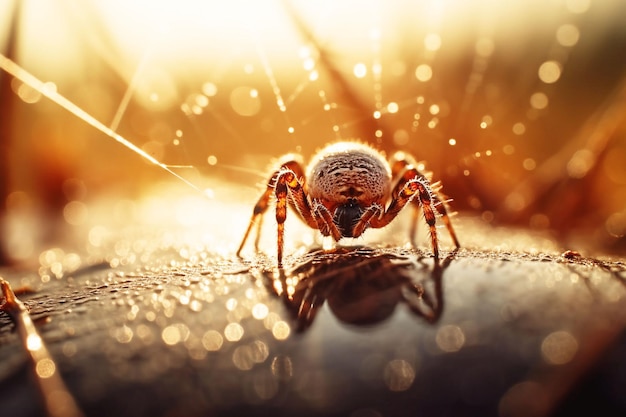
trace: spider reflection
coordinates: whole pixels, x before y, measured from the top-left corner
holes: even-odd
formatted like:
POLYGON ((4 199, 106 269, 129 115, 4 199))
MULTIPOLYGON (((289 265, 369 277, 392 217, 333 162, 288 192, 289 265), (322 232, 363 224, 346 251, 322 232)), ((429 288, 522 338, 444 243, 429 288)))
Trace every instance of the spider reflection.
POLYGON ((391 316, 398 303, 404 302, 414 314, 431 323, 435 323, 439 318, 443 310, 442 275, 454 256, 454 251, 440 264, 435 263, 433 270, 413 253, 389 252, 367 248, 340 248, 330 251, 313 251, 306 255, 303 261, 290 271, 279 270, 275 276, 270 271, 263 274, 264 282, 271 292, 282 299, 292 315, 298 331, 304 331, 312 324, 320 308, 326 303, 334 315, 342 322, 357 325, 369 325, 381 322, 391 316))

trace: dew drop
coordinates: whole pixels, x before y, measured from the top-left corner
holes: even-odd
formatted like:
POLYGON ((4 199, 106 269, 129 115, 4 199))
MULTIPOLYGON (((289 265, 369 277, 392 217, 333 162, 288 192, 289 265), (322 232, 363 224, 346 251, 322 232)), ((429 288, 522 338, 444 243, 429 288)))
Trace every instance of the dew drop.
POLYGON ((405 146, 409 143, 410 137, 409 133, 405 130, 403 129, 399 129, 394 132, 393 137, 394 144, 399 147, 405 146))
POLYGON ((560 77, 562 69, 560 64, 557 61, 551 60, 545 62, 541 64, 538 71, 538 75, 541 81, 547 84, 551 84, 556 82, 560 77))
POLYGON ((44 358, 37 361, 35 367, 35 371, 39 377, 44 379, 52 377, 56 371, 56 364, 50 358, 44 358))
POLYGON ((517 135, 522 135, 525 133, 526 129, 525 125, 523 123, 519 122, 517 123, 515 123, 512 128, 513 133, 517 135))
POLYGON ((525 160, 524 158, 523 164, 522 164, 525 170, 530 171, 534 170, 536 167, 536 163, 534 159, 530 158, 526 158, 525 160))
POLYGON ((367 73, 367 68, 365 64, 361 63, 357 63, 354 67, 353 69, 353 73, 355 77, 360 79, 365 77, 367 73))
POLYGON ((380 75, 382 72, 382 66, 380 63, 376 63, 372 66, 372 70, 373 74, 378 75, 380 75))
POLYGON ((41 99, 42 95, 39 91, 27 85, 22 83, 17 89, 17 93, 21 100, 27 103, 32 104, 37 102, 41 99))
POLYGON ((549 101, 547 95, 541 92, 537 92, 533 94, 532 94, 530 98, 530 103, 533 108, 540 110, 545 109, 548 105, 549 101))
POLYGON ((482 57, 487 57, 491 56, 495 48, 493 40, 489 38, 481 38, 475 43, 475 48, 476 54, 482 57))
POLYGON ((512 145, 508 144, 508 145, 503 146, 502 150, 505 155, 510 155, 514 154, 515 150, 515 147, 512 145))
POLYGON ((395 113, 397 113, 399 109, 399 105, 395 102, 390 102, 387 106, 387 111, 392 114, 395 113))
POLYGON ((274 337, 278 340, 284 340, 288 338, 291 330, 287 322, 280 320, 282 321, 277 321, 272 327, 272 333, 274 337))
POLYGON ((221 349, 223 342, 223 337, 218 331, 214 330, 209 330, 203 334, 202 341, 201 341, 204 348, 208 351, 218 351, 221 349))
POLYGON ((620 238, 626 235, 626 211, 624 212, 619 212, 611 214, 606 221, 605 224, 606 231, 613 237, 620 238))
POLYGON ((396 359, 387 363, 384 370, 384 380, 389 390, 398 392, 401 391, 405 391, 411 387, 415 378, 415 371, 412 365, 405 360, 396 359))
POLYGON ((549 334, 543 341, 541 345, 541 351, 544 358, 548 363, 555 365, 561 365, 570 362, 574 357, 578 349, 578 341, 572 334, 566 331, 561 330, 549 334))
POLYGON ((579 29, 575 25, 571 24, 565 24, 560 26, 557 30, 556 35, 557 42, 561 45, 565 47, 571 47, 577 44, 580 36, 579 29))
POLYGON ((29 334, 26 341, 26 345, 28 350, 31 351, 36 351, 42 348, 43 344, 40 336, 36 334, 29 334))
POLYGON ((217 93, 217 86, 213 83, 209 82, 205 82, 202 87, 202 91, 206 96, 211 97, 215 96, 217 93))
POLYGON ((224 334, 227 340, 232 342, 239 341, 243 336, 244 332, 244 328, 238 323, 232 322, 234 323, 230 323, 225 327, 224 334))
POLYGON ((567 0, 566 2, 566 6, 568 10, 572 13, 577 14, 583 14, 588 11, 588 10, 590 6, 590 0, 567 0))
POLYGON ((438 34, 434 33, 427 34, 424 40, 424 45, 427 50, 432 51, 436 51, 440 49, 441 47, 442 42, 441 38, 438 34))
POLYGON ((433 72, 431 67, 427 64, 421 64, 416 68, 415 72, 415 76, 418 80, 422 82, 426 82, 430 80, 432 78, 433 72))
POLYGON ((307 57, 303 62, 303 68, 308 71, 311 71, 315 66, 315 62, 311 57, 307 57))

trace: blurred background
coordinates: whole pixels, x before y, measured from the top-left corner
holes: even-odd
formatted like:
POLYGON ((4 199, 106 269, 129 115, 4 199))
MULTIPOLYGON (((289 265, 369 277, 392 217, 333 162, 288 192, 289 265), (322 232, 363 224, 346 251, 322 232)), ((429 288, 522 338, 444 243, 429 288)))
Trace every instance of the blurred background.
POLYGON ((389 153, 400 149, 411 153, 441 180, 455 210, 495 225, 509 225, 549 232, 566 245, 582 241, 592 253, 624 254, 626 242, 626 2, 619 0, 522 0, 318 1, 294 0, 242 1, 6 0, 0 3, 0 180, 2 264, 36 258, 39 248, 64 236, 75 227, 89 223, 93 205, 103 201, 132 201, 174 187, 208 197, 216 206, 227 197, 216 184, 235 184, 227 187, 249 211, 257 196, 257 185, 266 182, 270 160, 290 151, 308 156, 330 140, 359 138, 389 153))

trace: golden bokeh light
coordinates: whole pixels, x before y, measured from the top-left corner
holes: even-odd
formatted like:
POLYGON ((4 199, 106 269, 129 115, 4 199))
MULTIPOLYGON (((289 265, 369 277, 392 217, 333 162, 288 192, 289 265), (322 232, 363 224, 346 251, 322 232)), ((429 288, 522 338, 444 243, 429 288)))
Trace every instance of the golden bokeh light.
POLYGON ((548 363, 556 365, 562 365, 572 361, 578 350, 578 340, 569 332, 561 330, 551 333, 545 337, 541 345, 541 351, 544 358, 548 363))

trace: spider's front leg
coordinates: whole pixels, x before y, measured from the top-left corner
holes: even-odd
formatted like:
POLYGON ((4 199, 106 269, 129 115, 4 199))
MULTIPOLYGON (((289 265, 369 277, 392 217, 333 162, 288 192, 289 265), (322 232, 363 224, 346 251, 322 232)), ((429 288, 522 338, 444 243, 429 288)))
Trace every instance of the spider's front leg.
POLYGON ((423 210, 424 218, 430 229, 431 243, 435 260, 439 260, 439 252, 436 225, 436 217, 433 208, 433 203, 432 192, 429 184, 426 178, 420 177, 416 178, 412 178, 406 181, 402 177, 392 192, 392 200, 384 213, 379 217, 373 217, 370 221, 370 226, 374 228, 379 228, 384 227, 389 224, 408 203, 415 198, 417 198, 423 210))
MULTIPOLYGON (((404 183, 414 178, 419 178, 426 182, 429 186, 434 207, 440 215, 456 248, 460 248, 460 244, 447 211, 445 200, 445 196, 441 195, 439 183, 430 184, 429 176, 421 172, 417 169, 415 160, 409 155, 403 152, 397 152, 391 158, 390 162, 393 177, 396 178, 401 173, 397 186, 392 195, 392 199, 396 197, 400 187, 404 183)), ((420 199, 413 199, 414 209, 410 232, 410 240, 415 247, 415 239, 417 228, 417 221, 419 213, 420 203, 420 199)))
MULTIPOLYGON (((295 182, 298 184, 293 186, 294 190, 286 203, 292 205, 301 218, 311 227, 316 227, 316 222, 311 216, 307 217, 300 213, 310 213, 308 201, 302 185, 296 178, 304 178, 303 169, 299 161, 290 159, 280 165, 280 169, 276 170, 271 176, 268 182, 265 190, 255 205, 249 224, 238 249, 235 255, 239 256, 253 229, 256 224, 257 233, 255 241, 255 250, 258 250, 263 216, 269 208, 272 194, 277 194, 277 186, 279 182, 284 183, 287 178, 279 179, 289 173, 288 178, 291 183, 295 182)), ((280 195, 284 194, 281 190, 280 195)))
POLYGON ((249 225, 236 254, 239 256, 245 244, 254 225, 257 224, 257 237, 254 248, 258 250, 258 244, 261 227, 262 216, 267 211, 272 193, 276 196, 277 246, 278 267, 282 267, 282 262, 284 243, 284 225, 287 214, 287 206, 291 206, 303 221, 312 228, 318 228, 318 222, 313 213, 304 187, 304 175, 300 163, 294 160, 290 160, 282 165, 271 177, 266 189, 255 206, 249 225))

